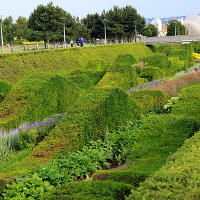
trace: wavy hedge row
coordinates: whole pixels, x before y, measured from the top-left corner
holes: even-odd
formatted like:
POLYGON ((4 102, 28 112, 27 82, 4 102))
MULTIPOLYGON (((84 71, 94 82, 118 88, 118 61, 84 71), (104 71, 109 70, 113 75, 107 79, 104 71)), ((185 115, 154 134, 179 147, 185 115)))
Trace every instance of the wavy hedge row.
POLYGON ((190 67, 194 64, 194 59, 192 55, 192 54, 194 51, 193 44, 156 44, 155 46, 154 44, 152 48, 154 52, 159 53, 163 53, 167 55, 169 57, 176 57, 180 60, 184 61, 184 68, 186 69, 190 67))
POLYGON ((33 122, 38 120, 42 120, 55 114, 65 112, 69 106, 73 104, 77 98, 79 94, 79 89, 73 82, 62 77, 58 75, 47 73, 39 73, 41 74, 30 75, 26 77, 16 84, 11 91, 0 105, 1 105, 0 116, 4 116, 0 122, 0 123, 5 124, 7 128, 12 127, 17 127, 20 123, 29 122, 33 122))
POLYGON ((167 164, 160 170, 150 177, 143 183, 141 185, 137 190, 133 191, 131 195, 128 199, 131 200, 138 200, 142 199, 146 200, 151 199, 160 199, 164 200, 171 199, 186 199, 194 200, 199 199, 200 187, 199 188, 200 180, 200 167, 199 169, 200 161, 200 153, 199 155, 200 147, 200 131, 191 138, 185 141, 185 144, 173 155, 167 160, 167 164))
POLYGON ((10 83, 15 83, 25 75, 40 72, 54 72, 62 74, 68 72, 77 68, 81 68, 87 65, 88 62, 95 59, 102 60, 106 63, 113 63, 116 57, 121 54, 129 54, 134 56, 138 61, 151 54, 151 52, 143 43, 129 43, 127 44, 103 45, 89 47, 64 49, 48 50, 37 51, 9 54, 0 55, 0 80, 4 80, 10 83))
POLYGON ((200 100, 199 102, 200 96, 200 83, 196 83, 198 84, 193 84, 186 87, 182 89, 180 93, 179 94, 179 98, 176 103, 173 107, 172 109, 172 113, 176 114, 180 114, 190 116, 194 118, 200 119, 199 112, 200 114, 200 100))

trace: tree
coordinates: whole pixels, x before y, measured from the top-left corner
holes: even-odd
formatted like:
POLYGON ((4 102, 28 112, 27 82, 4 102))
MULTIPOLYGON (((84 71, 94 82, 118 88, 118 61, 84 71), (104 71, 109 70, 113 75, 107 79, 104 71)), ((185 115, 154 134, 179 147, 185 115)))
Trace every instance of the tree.
POLYGON ((86 28, 90 30, 90 35, 91 33, 90 37, 93 38, 100 38, 100 39, 104 38, 104 21, 102 16, 97 13, 93 14, 89 14, 83 19, 83 23, 86 28))
POLYGON ((134 37, 135 37, 135 25, 136 27, 137 32, 141 32, 144 28, 145 24, 145 19, 138 14, 136 9, 131 6, 127 6, 123 8, 120 8, 116 6, 114 6, 112 10, 111 8, 108 12, 105 12, 105 17, 107 21, 108 33, 109 37, 120 38, 126 38, 130 39, 134 37))
POLYGON ((169 21, 167 27, 168 25, 167 32, 167 36, 181 35, 185 35, 186 34, 186 30, 184 25, 180 24, 182 23, 177 20, 171 20, 169 21), (175 35, 175 31, 176 29, 176 33, 175 35))
POLYGON ((72 16, 61 8, 57 7, 59 6, 54 7, 52 2, 51 2, 46 5, 40 5, 33 11, 28 20, 28 28, 32 29, 32 37, 37 40, 44 40, 45 42, 49 40, 52 41, 63 41, 63 25, 65 21, 66 33, 66 40, 68 40, 69 41, 72 36, 74 32, 75 20, 72 16))
POLYGON ((152 24, 150 24, 145 28, 144 29, 142 32, 143 35, 149 37, 159 36, 158 35, 158 31, 157 27, 156 27, 152 24))
POLYGON ((27 19, 25 17, 19 16, 14 25, 15 29, 15 35, 17 38, 18 39, 26 39, 28 32, 27 23, 27 19))
POLYGON ((14 33, 15 35, 14 31, 15 33, 13 22, 13 18, 10 16, 6 18, 3 20, 2 26, 3 28, 3 32, 4 42, 7 43, 12 43, 14 40, 14 33))

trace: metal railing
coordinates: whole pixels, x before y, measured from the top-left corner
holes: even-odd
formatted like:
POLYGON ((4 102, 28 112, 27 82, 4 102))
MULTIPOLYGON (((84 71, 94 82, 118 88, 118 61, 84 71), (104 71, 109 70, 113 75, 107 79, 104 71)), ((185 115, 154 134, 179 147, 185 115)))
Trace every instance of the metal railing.
MULTIPOLYGON (((67 44, 61 43, 48 43, 45 45, 44 43, 26 44, 16 45, 8 44, 3 46, 3 52, 0 49, 0 53, 13 53, 27 51, 31 51, 49 49, 55 49, 68 48, 81 47, 81 44, 79 43, 73 42, 75 43, 65 43, 67 44)), ((134 42, 134 39, 128 41, 127 39, 123 39, 119 40, 107 40, 87 41, 82 45, 85 46, 92 46, 101 45, 112 44, 116 44, 125 43, 134 42)))

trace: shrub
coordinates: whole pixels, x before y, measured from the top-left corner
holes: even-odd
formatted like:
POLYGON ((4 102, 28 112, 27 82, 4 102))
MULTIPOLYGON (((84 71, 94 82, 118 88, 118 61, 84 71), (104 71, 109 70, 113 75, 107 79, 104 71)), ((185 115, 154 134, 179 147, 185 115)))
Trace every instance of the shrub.
POLYGON ((132 55, 128 54, 122 54, 124 55, 120 55, 115 59, 114 64, 125 63, 132 65, 137 63, 138 62, 132 55))
POLYGON ((148 79, 148 81, 150 81, 162 78, 163 76, 163 74, 159 68, 155 67, 147 66, 149 67, 146 67, 142 69, 141 70, 139 74, 139 77, 148 79))
POLYGON ((199 103, 200 95, 200 84, 198 83, 196 84, 194 84, 187 86, 181 90, 181 91, 178 96, 179 96, 179 98, 176 102, 172 109, 172 113, 177 114, 182 114, 193 117, 194 118, 200 119, 199 117, 200 109, 200 101, 199 103))
POLYGON ((200 173, 199 167, 200 163, 199 149, 200 131, 191 138, 185 141, 185 144, 174 154, 168 159, 166 165, 160 170, 150 177, 143 183, 141 185, 137 190, 133 191, 128 200, 135 199, 164 199, 162 200, 169 199, 190 199, 192 200, 199 199, 199 195, 200 191, 199 187, 200 173))
POLYGON ((3 100, 10 91, 12 87, 12 86, 7 83, 3 81, 0 81, 0 102, 4 101, 3 100))
POLYGON ((79 200, 77 199, 86 200, 115 200, 123 200, 127 196, 130 194, 131 186, 127 184, 119 183, 112 181, 107 181, 103 182, 99 181, 82 181, 84 182, 80 182, 68 183, 70 184, 60 186, 58 189, 47 197, 47 200, 55 200, 57 199, 62 200, 66 199, 71 200, 79 200))
POLYGON ((17 127, 21 122, 25 121, 34 122, 32 121, 42 120, 45 118, 58 113, 62 113, 67 110, 67 107, 71 106, 76 100, 79 94, 78 88, 71 82, 58 75, 51 74, 47 73, 39 74, 31 75, 26 77, 21 81, 15 85, 9 94, 6 98, 1 104, 2 109, 1 114, 9 116, 9 120, 7 123, 7 128, 17 127))
POLYGON ((48 182, 44 181, 35 174, 31 177, 23 178, 23 179, 8 185, 7 184, 7 188, 4 194, 3 195, 5 200, 14 199, 18 199, 22 200, 33 199, 44 200, 46 197, 45 192, 47 192, 53 189, 53 188, 48 182))
POLYGON ((175 74, 176 72, 184 70, 184 61, 182 61, 177 57, 169 57, 169 70, 171 71, 171 75, 175 74))
POLYGON ((149 111, 158 110, 162 110, 167 101, 168 97, 168 96, 161 91, 157 90, 135 90, 131 95, 132 99, 139 105, 142 111, 142 113, 147 113, 149 111))
POLYGON ((168 68, 169 64, 168 58, 166 54, 162 53, 155 53, 152 55, 148 56, 145 60, 145 62, 149 65, 157 67, 161 69, 165 69, 168 68))
POLYGON ((194 134, 198 129, 196 121, 188 117, 184 116, 178 116, 170 114, 164 114, 160 115, 151 115, 143 120, 139 128, 134 131, 136 135, 135 140, 130 157, 133 163, 130 169, 135 172, 140 172, 146 175, 152 174, 154 171, 158 170, 161 166, 165 164, 166 159, 168 158, 171 153, 175 152, 178 148, 182 146, 185 140, 186 139, 194 134))

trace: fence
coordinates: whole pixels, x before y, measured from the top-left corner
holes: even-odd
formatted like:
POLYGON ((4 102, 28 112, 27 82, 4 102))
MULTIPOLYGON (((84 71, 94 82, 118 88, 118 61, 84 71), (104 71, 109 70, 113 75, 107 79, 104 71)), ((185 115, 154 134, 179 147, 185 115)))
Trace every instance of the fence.
MULTIPOLYGON (((65 43, 49 43, 45 45, 46 44, 36 43, 34 44, 28 44, 14 45, 10 45, 8 44, 3 46, 3 53, 13 53, 27 51, 41 50, 48 49, 54 49, 65 48, 80 47, 80 42, 79 44, 75 43, 71 44, 69 43, 63 44, 65 43)), ((104 45, 109 44, 116 44, 123 43, 134 42, 134 38, 133 40, 122 39, 120 40, 106 40, 106 43, 105 40, 90 41, 86 41, 84 44, 84 46, 104 45)), ((2 49, 0 49, 0 53, 2 53, 2 49)))

